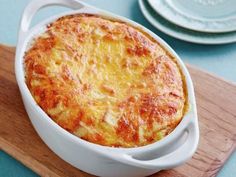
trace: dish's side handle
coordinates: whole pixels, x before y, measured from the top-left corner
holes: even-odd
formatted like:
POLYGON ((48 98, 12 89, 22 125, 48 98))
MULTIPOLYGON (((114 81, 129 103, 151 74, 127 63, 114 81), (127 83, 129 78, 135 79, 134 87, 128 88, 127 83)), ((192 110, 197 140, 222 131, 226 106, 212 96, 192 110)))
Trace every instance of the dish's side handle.
POLYGON ((55 5, 65 6, 70 8, 73 9, 79 9, 88 6, 88 5, 80 1, 76 0, 34 0, 30 2, 24 10, 20 23, 20 26, 18 36, 18 43, 24 39, 29 29, 30 24, 33 17, 36 13, 39 10, 44 7, 55 5))
POLYGON ((131 155, 127 154, 121 154, 113 157, 117 160, 125 164, 126 164, 143 168, 152 169, 170 169, 180 165, 184 163, 189 159, 190 159, 196 150, 198 144, 199 136, 199 132, 198 123, 193 121, 191 121, 185 131, 188 133, 186 140, 183 145, 182 145, 177 149, 171 153, 152 160, 143 160, 137 159, 131 155))

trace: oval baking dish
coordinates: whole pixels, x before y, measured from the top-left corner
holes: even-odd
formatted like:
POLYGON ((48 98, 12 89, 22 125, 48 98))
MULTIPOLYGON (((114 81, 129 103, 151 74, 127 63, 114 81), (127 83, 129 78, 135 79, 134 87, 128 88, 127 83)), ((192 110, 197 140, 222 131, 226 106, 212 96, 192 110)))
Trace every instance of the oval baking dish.
POLYGON ((60 157, 72 165, 86 172, 100 176, 146 176, 164 169, 172 168, 182 164, 190 158, 196 150, 199 138, 199 132, 196 107, 193 85, 189 74, 184 64, 175 52, 161 39, 149 30, 138 24, 130 20, 90 6, 82 2, 75 0, 50 0, 48 1, 34 0, 25 9, 21 20, 15 62, 15 71, 17 80, 26 110, 33 125, 39 135, 46 144, 60 157), (173 131, 161 140, 144 146, 127 148, 103 146, 89 142, 75 136, 59 126, 46 114, 36 102, 30 92, 26 84, 25 79, 24 56, 34 38, 47 30, 47 26, 59 18, 69 15, 74 15, 76 14, 89 14, 102 17, 108 19, 124 22, 129 25, 139 29, 153 38, 167 51, 175 58, 186 81, 186 89, 188 94, 187 101, 188 109, 181 121, 173 131), (75 10, 54 16, 42 22, 29 30, 29 26, 32 18, 37 11, 41 8, 50 5, 61 5, 69 7, 75 10))

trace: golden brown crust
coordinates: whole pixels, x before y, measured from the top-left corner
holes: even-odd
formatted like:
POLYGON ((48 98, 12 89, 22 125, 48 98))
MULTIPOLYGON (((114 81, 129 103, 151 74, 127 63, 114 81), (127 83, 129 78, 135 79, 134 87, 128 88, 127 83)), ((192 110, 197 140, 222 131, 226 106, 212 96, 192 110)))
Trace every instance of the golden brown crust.
POLYGON ((186 98, 184 78, 178 66, 175 61, 159 43, 155 42, 150 36, 138 29, 124 23, 107 19, 97 16, 85 14, 67 16, 60 18, 48 26, 46 32, 36 38, 32 46, 26 53, 24 57, 25 61, 26 82, 34 98, 41 108, 59 125, 70 132, 88 141, 106 146, 123 147, 134 147, 146 145, 157 141, 170 133, 178 124, 183 117, 186 106, 186 98))

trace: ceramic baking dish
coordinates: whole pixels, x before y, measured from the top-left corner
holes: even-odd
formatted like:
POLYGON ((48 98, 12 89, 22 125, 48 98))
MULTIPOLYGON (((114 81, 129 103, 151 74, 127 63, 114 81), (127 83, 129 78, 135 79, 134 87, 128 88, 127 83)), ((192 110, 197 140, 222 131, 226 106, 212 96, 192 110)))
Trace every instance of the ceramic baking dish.
POLYGON ((96 8, 79 1, 73 0, 49 0, 45 1, 39 0, 34 0, 24 10, 19 29, 19 35, 15 60, 15 70, 17 81, 26 110, 32 123, 38 134, 51 150, 64 160, 74 166, 86 172, 100 176, 146 176, 164 169, 168 169, 173 168, 182 164, 192 157, 197 147, 199 139, 199 132, 194 90, 190 76, 184 64, 177 54, 159 37, 149 30, 138 24, 130 20, 96 8), (59 126, 52 120, 48 116, 37 104, 34 100, 25 82, 25 77, 23 63, 23 56, 33 38, 38 35, 46 29, 46 25, 54 21, 58 18, 65 15, 80 13, 96 14, 108 18, 123 21, 142 30, 147 33, 159 42, 168 51, 175 57, 186 79, 189 109, 175 130, 161 140, 155 143, 141 147, 133 148, 119 148, 102 146, 88 142, 79 138, 68 132, 59 126), (68 7, 72 9, 71 11, 54 16, 45 20, 29 30, 31 19, 40 8, 52 5, 59 5, 68 7))

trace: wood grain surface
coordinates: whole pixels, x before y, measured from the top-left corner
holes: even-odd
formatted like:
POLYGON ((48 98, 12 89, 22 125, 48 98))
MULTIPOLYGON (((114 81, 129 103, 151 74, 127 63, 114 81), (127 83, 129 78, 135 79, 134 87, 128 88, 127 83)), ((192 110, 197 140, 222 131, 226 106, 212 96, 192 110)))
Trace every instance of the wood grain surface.
MULTIPOLYGON (((200 129, 200 143, 197 151, 191 160, 184 165, 174 169, 160 172, 152 175, 156 177, 210 177, 215 176, 230 155, 236 148, 236 86, 230 83, 192 67, 188 65, 195 87, 200 129)), ((0 148, 21 162, 41 176, 62 176, 73 177, 92 176, 75 168, 65 162, 52 152, 41 140, 33 128, 25 111, 16 82, 14 72, 14 60, 15 48, 0 45, 0 131, 0 148)))

